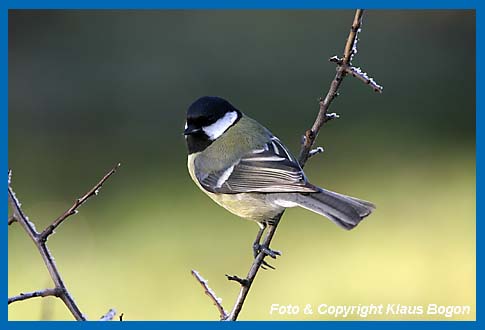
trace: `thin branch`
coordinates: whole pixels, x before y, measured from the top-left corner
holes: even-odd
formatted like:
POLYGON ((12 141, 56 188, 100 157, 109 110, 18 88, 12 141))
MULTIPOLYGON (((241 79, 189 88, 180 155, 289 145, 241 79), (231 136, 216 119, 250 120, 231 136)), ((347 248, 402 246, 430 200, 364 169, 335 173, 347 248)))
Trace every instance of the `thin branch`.
MULTIPOLYGON (((355 14, 352 26, 349 33, 344 50, 343 58, 339 58, 335 56, 329 60, 337 64, 337 72, 324 99, 321 99, 319 103, 319 112, 313 126, 305 132, 305 137, 300 151, 299 160, 301 166, 303 167, 308 159, 311 150, 322 126, 335 116, 330 117, 328 113, 327 114, 330 105, 337 95, 337 92, 344 78, 348 72, 357 72, 357 68, 352 68, 351 63, 353 57, 357 52, 357 36, 361 28, 362 18, 364 11, 363 9, 358 9, 355 14)), ((376 83, 372 78, 370 78, 365 74, 370 82, 364 81, 376 90, 382 91, 382 87, 376 83)), ((362 80, 364 76, 355 74, 354 76, 362 80)))
MULTIPOLYGON (((248 293, 255 278, 257 274, 263 263, 264 259, 266 255, 262 250, 256 257, 253 262, 244 281, 238 281, 241 285, 240 291, 233 308, 226 320, 229 321, 233 321, 237 320, 237 318, 242 308, 248 293)), ((277 216, 272 225, 270 225, 262 244, 262 246, 269 247, 272 239, 276 231, 279 222, 284 211, 277 216)), ((235 275, 231 278, 237 278, 235 275)))
POLYGON ((349 36, 348 36, 344 50, 343 63, 349 65, 352 60, 354 55, 357 54, 357 50, 358 34, 361 30, 360 31, 364 9, 357 9, 354 18, 350 31, 349 36))
POLYGON ((220 318, 221 320, 225 320, 227 318, 228 314, 225 310, 222 305, 222 299, 216 296, 215 292, 209 287, 207 283, 208 281, 203 278, 197 271, 193 270, 192 269, 191 273, 196 279, 203 288, 207 296, 209 296, 218 310, 220 314, 220 318))
POLYGON ((40 254, 55 286, 55 289, 48 289, 39 291, 29 294, 20 295, 22 299, 18 298, 19 296, 9 298, 9 302, 28 299, 33 297, 42 296, 41 293, 53 293, 48 290, 55 290, 55 296, 61 299, 69 310, 76 320, 83 321, 87 319, 80 310, 66 286, 62 278, 52 255, 46 244, 46 238, 53 233, 54 229, 59 225, 70 215, 75 213, 76 209, 86 201, 90 197, 97 194, 97 192, 102 185, 115 171, 119 166, 119 164, 104 176, 102 180, 80 199, 67 211, 63 215, 57 219, 41 233, 37 231, 34 224, 30 221, 21 208, 21 204, 14 192, 11 186, 11 171, 8 172, 8 198, 12 208, 12 216, 19 222, 33 242, 40 254))
POLYGON ((114 174, 121 164, 119 163, 109 171, 100 181, 83 196, 75 201, 73 205, 66 211, 60 216, 40 234, 40 240, 47 240, 48 236, 52 234, 57 227, 62 224, 62 222, 68 218, 68 217, 77 213, 77 209, 88 200, 92 196, 98 195, 99 191, 107 179, 113 174, 114 174))
POLYGON ((376 92, 382 93, 383 87, 378 84, 374 79, 368 76, 366 72, 362 71, 361 68, 352 66, 346 68, 346 72, 354 77, 358 78, 360 80, 366 84, 370 85, 374 90, 376 92))
MULTIPOLYGON (((344 50, 344 54, 342 60, 335 57, 333 61, 337 63, 337 72, 324 99, 320 99, 318 115, 311 129, 306 131, 304 140, 300 151, 299 160, 302 169, 311 155, 313 146, 321 128, 326 122, 334 118, 338 118, 338 114, 328 114, 328 110, 332 102, 338 94, 338 90, 351 65, 351 61, 353 57, 357 52, 357 35, 360 30, 362 20, 363 10, 358 8, 355 14, 353 22, 344 50)), ((259 269, 260 269, 267 254, 262 250, 255 258, 245 279, 241 279, 236 276, 228 277, 228 279, 240 282, 241 288, 233 308, 226 320, 233 321, 237 320, 239 314, 242 308, 248 293, 259 269)), ((275 233, 280 220, 284 212, 282 212, 268 229, 265 237, 261 245, 265 247, 269 247, 275 233)))
POLYGON ((245 279, 238 277, 240 276, 234 275, 229 275, 225 274, 226 278, 230 281, 234 281, 239 283, 242 286, 247 286, 248 284, 248 280, 244 278, 245 279))
POLYGON ((8 197, 9 201, 12 206, 12 217, 16 219, 21 225, 27 233, 28 235, 35 243, 39 234, 36 230, 35 225, 30 221, 21 208, 21 204, 17 198, 10 185, 11 171, 9 171, 8 190, 8 197))
POLYGON ((56 288, 48 288, 50 289, 46 289, 25 293, 20 293, 19 295, 10 297, 8 299, 8 304, 10 304, 14 302, 21 301, 32 298, 37 297, 42 297, 53 296, 58 297, 59 295, 59 290, 56 288))
POLYGON ((42 257, 43 260, 56 287, 59 291, 59 297, 65 304, 77 321, 78 320, 86 320, 85 316, 81 312, 71 295, 67 289, 54 261, 54 259, 51 254, 44 241, 39 240, 40 235, 36 230, 34 225, 27 217, 22 210, 20 204, 9 184, 8 190, 10 203, 11 203, 14 215, 32 240, 37 248, 42 257))

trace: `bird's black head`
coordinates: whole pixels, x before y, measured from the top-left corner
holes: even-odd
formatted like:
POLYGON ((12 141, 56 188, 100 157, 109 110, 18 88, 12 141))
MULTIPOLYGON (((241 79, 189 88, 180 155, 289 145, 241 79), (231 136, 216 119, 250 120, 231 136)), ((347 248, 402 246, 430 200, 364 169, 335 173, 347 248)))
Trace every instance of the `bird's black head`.
POLYGON ((242 115, 240 111, 235 108, 227 101, 219 97, 205 96, 196 100, 187 110, 187 118, 184 133, 186 140, 189 154, 201 151, 208 147, 214 141, 218 138, 238 121, 242 115))

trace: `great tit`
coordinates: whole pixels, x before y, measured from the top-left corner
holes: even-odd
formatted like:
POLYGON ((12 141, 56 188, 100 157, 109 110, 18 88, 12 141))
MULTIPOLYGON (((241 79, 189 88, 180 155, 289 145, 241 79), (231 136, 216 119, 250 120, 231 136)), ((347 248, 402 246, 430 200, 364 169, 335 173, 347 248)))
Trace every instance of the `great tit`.
POLYGON ((245 115, 225 99, 218 97, 205 96, 198 99, 188 107, 184 133, 188 150, 188 169, 191 177, 198 187, 218 204, 238 216, 258 222, 262 229, 276 219, 285 208, 299 206, 324 216, 348 231, 358 225, 360 221, 371 213, 375 207, 372 203, 317 187, 309 183, 297 160, 278 138, 262 125, 245 115))

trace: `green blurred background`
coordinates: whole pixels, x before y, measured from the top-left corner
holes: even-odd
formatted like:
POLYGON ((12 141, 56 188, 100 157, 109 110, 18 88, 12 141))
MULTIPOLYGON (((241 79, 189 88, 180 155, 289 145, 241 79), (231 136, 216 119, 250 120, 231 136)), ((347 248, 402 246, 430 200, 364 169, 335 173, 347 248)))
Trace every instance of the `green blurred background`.
MULTIPOLYGON (((101 178, 117 161, 123 164, 98 195, 87 203, 49 239, 49 245, 67 284, 83 312, 95 319, 114 306, 128 320, 217 320, 218 312, 189 273, 197 268, 230 310, 239 289, 235 283, 226 281, 224 274, 245 275, 252 261, 251 245, 258 226, 237 218, 212 202, 191 182, 186 169, 186 152, 182 134, 187 106, 200 95, 220 95, 268 127, 297 154, 301 134, 312 124, 318 109, 317 98, 327 91, 336 67, 326 59, 342 51, 355 11, 276 11, 11 11, 9 15, 9 165, 13 170, 13 187, 38 229, 47 225, 101 178)), ((282 250, 284 255, 272 263, 277 271, 260 271, 239 319, 333 319, 323 315, 270 316, 270 304, 341 304, 472 305, 472 314, 453 319, 475 319, 475 13, 471 11, 367 11, 355 62, 385 87, 381 96, 356 79, 348 78, 331 109, 342 116, 324 127, 317 142, 327 150, 307 163, 306 172, 313 183, 377 203, 377 211, 353 231, 345 232, 324 218, 304 210, 287 211, 271 247, 282 250)), ((50 278, 32 244, 19 225, 9 226, 8 293, 12 295, 51 286, 50 278)), ((38 298, 8 306, 10 320, 73 319, 62 303, 54 298, 38 298)), ((391 319, 445 319, 426 315, 403 316, 391 319)), ((390 319, 386 315, 366 319, 390 319)))

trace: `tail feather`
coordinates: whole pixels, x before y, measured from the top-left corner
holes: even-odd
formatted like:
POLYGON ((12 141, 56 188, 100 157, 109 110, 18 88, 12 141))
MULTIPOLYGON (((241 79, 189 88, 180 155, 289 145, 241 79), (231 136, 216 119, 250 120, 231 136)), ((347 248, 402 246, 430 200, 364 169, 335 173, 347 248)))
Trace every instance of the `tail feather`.
POLYGON ((321 189, 319 193, 299 194, 295 202, 300 206, 314 212, 325 216, 341 227, 348 230, 352 229, 356 226, 375 209, 375 205, 370 202, 330 191, 329 190, 321 189))

